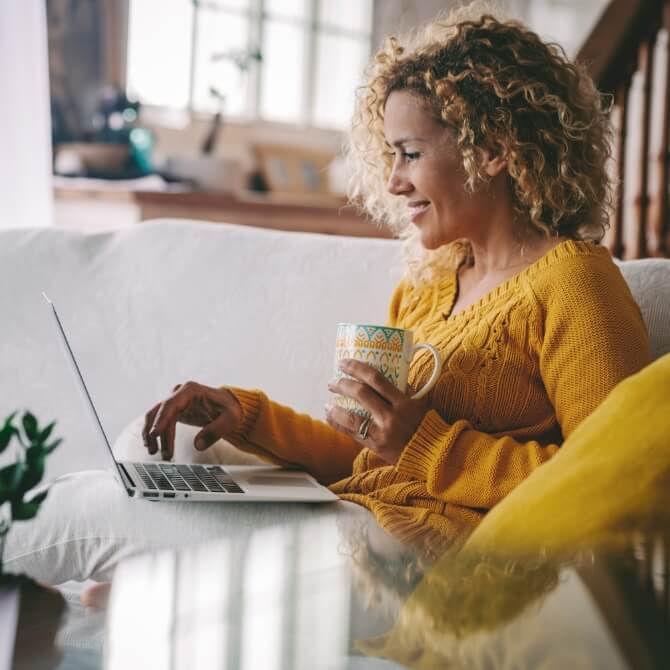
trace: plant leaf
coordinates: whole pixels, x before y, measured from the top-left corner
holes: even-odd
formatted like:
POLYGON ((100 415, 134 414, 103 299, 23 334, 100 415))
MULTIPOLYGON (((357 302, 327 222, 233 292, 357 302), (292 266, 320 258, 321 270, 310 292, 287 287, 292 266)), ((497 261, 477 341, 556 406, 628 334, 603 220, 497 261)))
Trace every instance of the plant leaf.
POLYGON ((6 418, 3 427, 0 431, 0 452, 1 454, 10 442, 13 435, 17 432, 15 427, 13 425, 13 420, 17 412, 15 411, 6 418))
POLYGON ((59 446, 62 442, 62 438, 59 438, 53 442, 49 445, 45 445, 44 449, 45 449, 47 454, 50 453, 59 446))
POLYGON ((10 424, 6 423, 4 427, 0 431, 0 453, 2 453, 9 444, 13 436, 16 432, 16 429, 10 424))
POLYGON ((15 495, 16 491, 9 486, 0 483, 0 505, 7 501, 12 499, 15 495))
POLYGON ((40 443, 44 443, 48 439, 52 432, 56 422, 54 421, 49 424, 39 433, 38 440, 40 443))
POLYGON ((48 453, 43 446, 38 444, 29 447, 26 453, 26 468, 21 480, 17 488, 17 492, 23 494, 31 489, 40 482, 44 474, 44 465, 47 453, 48 453))
POLYGON ((12 516, 14 520, 28 520, 34 518, 39 510, 41 504, 48 494, 48 490, 36 495, 29 502, 25 502, 17 500, 12 502, 12 516))
POLYGON ((4 424, 0 430, 0 452, 7 448, 14 436, 23 448, 19 450, 19 460, 0 469, 0 504, 10 502, 12 509, 12 517, 17 520, 31 519, 36 515, 41 503, 46 497, 47 490, 27 501, 23 500, 31 490, 40 483, 44 475, 46 457, 61 443, 61 439, 54 440, 50 445, 45 442, 51 437, 56 421, 52 422, 42 429, 33 413, 25 411, 21 419, 20 427, 15 427, 12 423, 17 412, 15 412, 5 419, 4 424))
POLYGON ((14 503, 12 506, 12 516, 14 521, 23 520, 29 520, 35 517, 39 509, 39 504, 31 503, 14 503))
POLYGON ((14 411, 14 412, 7 417, 6 416, 4 427, 6 427, 12 425, 14 417, 16 416, 17 412, 18 411, 14 411))
POLYGON ((31 442, 36 442, 39 436, 38 427, 36 418, 30 412, 26 411, 23 416, 22 420, 22 424, 26 435, 31 442))
POLYGON ((3 502, 8 500, 13 501, 18 497, 23 495, 22 485, 23 475, 27 468, 23 462, 10 465, 0 469, 0 497, 3 502))
POLYGON ((15 490, 22 477, 26 467, 24 463, 15 463, 0 469, 0 487, 9 489, 10 490, 15 490))

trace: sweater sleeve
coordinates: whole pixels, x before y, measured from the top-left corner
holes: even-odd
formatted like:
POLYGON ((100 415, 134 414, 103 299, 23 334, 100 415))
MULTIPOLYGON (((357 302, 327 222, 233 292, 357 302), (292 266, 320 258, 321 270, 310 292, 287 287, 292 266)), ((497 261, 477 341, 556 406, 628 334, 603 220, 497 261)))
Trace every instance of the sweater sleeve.
MULTIPOLYGON (((541 376, 563 437, 567 437, 603 400, 618 382, 643 368, 650 360, 649 339, 641 314, 616 266, 610 262, 605 265, 576 264, 552 279, 535 295, 545 331, 539 345, 539 367, 541 376)), ((560 447, 560 439, 550 444, 542 444, 537 441, 519 441, 510 436, 492 435, 476 430, 467 419, 448 423, 433 409, 427 412, 415 433, 405 447, 396 465, 398 470, 426 483, 429 493, 438 499, 474 508, 490 509, 537 468, 552 457, 560 447)))
POLYGON ((227 441, 244 451, 254 454, 267 461, 287 467, 298 467, 307 471, 323 484, 329 485, 351 474, 354 460, 362 448, 356 440, 334 429, 324 421, 320 421, 271 400, 262 391, 225 387, 233 393, 243 408, 242 426, 235 434, 225 437, 227 441))

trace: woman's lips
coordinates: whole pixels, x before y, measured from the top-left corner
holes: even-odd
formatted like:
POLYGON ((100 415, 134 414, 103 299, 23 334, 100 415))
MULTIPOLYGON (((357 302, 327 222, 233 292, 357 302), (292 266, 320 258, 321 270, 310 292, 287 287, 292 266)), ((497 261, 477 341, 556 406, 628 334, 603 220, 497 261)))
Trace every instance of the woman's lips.
POLYGON ((423 202, 411 203, 408 205, 410 212, 410 217, 412 222, 414 222, 428 210, 430 206, 430 202, 426 201, 421 201, 423 202))

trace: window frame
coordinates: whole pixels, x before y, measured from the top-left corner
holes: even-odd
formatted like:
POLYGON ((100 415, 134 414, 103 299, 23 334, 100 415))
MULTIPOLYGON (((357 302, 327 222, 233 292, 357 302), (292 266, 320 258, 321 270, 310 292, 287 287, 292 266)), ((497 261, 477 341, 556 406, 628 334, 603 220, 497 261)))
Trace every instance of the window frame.
MULTIPOLYGON (((204 10, 218 11, 249 18, 249 32, 247 38, 247 49, 259 48, 262 52, 264 30, 269 20, 276 20, 302 28, 306 33, 306 51, 303 64, 305 76, 301 94, 300 115, 292 121, 284 121, 261 116, 262 84, 262 62, 247 71, 248 82, 246 98, 244 102, 245 114, 227 114, 226 119, 243 123, 251 122, 266 125, 288 125, 319 128, 336 131, 342 130, 332 126, 318 126, 314 123, 318 38, 320 34, 349 37, 365 45, 369 57, 371 53, 374 34, 374 2, 371 2, 369 27, 364 31, 343 28, 319 21, 320 0, 307 0, 307 10, 305 18, 285 17, 269 12, 266 7, 266 0, 251 0, 249 8, 244 9, 227 5, 226 0, 191 0, 194 13, 190 55, 188 103, 185 109, 143 103, 143 107, 151 108, 153 116, 162 110, 169 115, 187 114, 192 118, 210 118, 211 113, 194 106, 198 41, 198 12, 204 10)), ((117 42, 121 40, 124 64, 114 63, 115 72, 123 72, 123 88, 127 93, 128 41, 130 14, 130 0, 116 5, 124 23, 123 36, 118 29, 119 20, 115 21, 114 34, 108 36, 117 42)))

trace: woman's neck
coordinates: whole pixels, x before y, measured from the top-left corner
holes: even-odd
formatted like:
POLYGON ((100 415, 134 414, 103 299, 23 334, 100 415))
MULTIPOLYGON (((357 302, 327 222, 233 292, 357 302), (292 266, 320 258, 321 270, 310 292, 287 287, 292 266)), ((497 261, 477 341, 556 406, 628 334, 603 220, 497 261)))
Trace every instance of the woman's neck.
POLYGON ((533 263, 566 238, 554 237, 548 238, 535 235, 521 239, 516 235, 493 234, 481 242, 470 240, 471 257, 467 269, 471 281, 475 283, 498 277, 505 277, 515 274, 525 267, 533 263))

